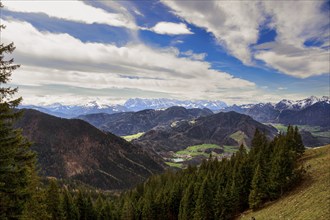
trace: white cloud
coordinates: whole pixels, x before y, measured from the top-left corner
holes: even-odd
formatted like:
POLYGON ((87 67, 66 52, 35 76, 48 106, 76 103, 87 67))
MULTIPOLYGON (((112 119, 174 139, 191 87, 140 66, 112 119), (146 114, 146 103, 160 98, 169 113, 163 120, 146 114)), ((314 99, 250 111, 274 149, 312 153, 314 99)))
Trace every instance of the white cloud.
POLYGON ((186 25, 187 24, 181 23, 163 22, 159 22, 153 27, 149 29, 146 29, 152 31, 158 34, 173 35, 180 35, 189 34, 193 34, 186 25))
POLYGON ((257 1, 250 2, 246 1, 218 1, 214 0, 206 1, 170 1, 162 0, 162 2, 173 10, 176 15, 197 26, 204 28, 215 36, 217 42, 227 49, 227 51, 247 65, 254 65, 254 59, 259 59, 265 62, 269 66, 291 76, 302 78, 329 73, 329 51, 326 47, 329 43, 329 26, 328 11, 322 11, 321 8, 323 1, 257 1), (275 30, 277 34, 276 39, 266 52, 260 47, 253 46, 257 43, 260 32, 260 28, 266 25, 275 30), (309 40, 317 40, 324 43, 319 47, 308 47, 303 44, 309 40), (302 53, 293 55, 290 50, 298 51, 302 53), (282 48, 288 46, 289 48, 282 48))
POLYGON ((163 3, 173 9, 177 15, 183 18, 188 22, 203 28, 212 33, 217 38, 218 42, 228 49, 229 53, 241 60, 246 64, 251 64, 251 56, 248 45, 256 43, 258 37, 258 27, 263 18, 259 10, 256 2, 228 1, 166 1, 164 0, 163 3))
POLYGON ((330 58, 329 51, 314 47, 315 48, 311 48, 297 47, 290 45, 282 45, 278 43, 273 44, 269 44, 263 48, 270 48, 265 50, 260 50, 255 53, 255 58, 262 60, 269 66, 278 70, 283 73, 285 73, 298 78, 305 78, 318 75, 329 73, 330 68, 329 63, 330 58))
POLYGON ((187 50, 189 51, 181 52, 181 55, 191 58, 193 60, 204 60, 207 55, 206 53, 198 53, 198 54, 193 52, 192 50, 187 50))
MULTIPOLYGON (((142 44, 130 44, 120 47, 111 44, 91 43, 85 43, 67 34, 59 34, 38 31, 30 23, 15 21, 1 21, 8 27, 2 34, 3 42, 15 41, 16 48, 14 56, 17 62, 23 66, 14 73, 12 83, 22 87, 35 86, 61 85, 69 88, 104 89, 116 88, 121 89, 136 89, 146 91, 152 94, 156 92, 166 94, 171 97, 195 99, 218 99, 227 94, 241 94, 245 91, 255 91, 255 84, 249 81, 237 78, 227 73, 213 70, 210 63, 196 60, 186 57, 179 57, 180 52, 175 48, 163 49, 152 48, 142 44)), ((73 93, 71 95, 75 94, 73 90, 68 89, 73 93)), ((45 90, 45 95, 49 95, 45 90)))
POLYGON ((44 13, 51 17, 90 24, 94 23, 105 24, 112 26, 125 27, 133 29, 137 29, 137 28, 134 22, 130 17, 125 15, 121 13, 110 13, 100 8, 96 8, 86 4, 82 1, 75 0, 65 1, 48 0, 46 1, 23 1, 16 0, 18 1, 4 1, 5 8, 7 8, 12 11, 20 12, 35 13, 44 13))

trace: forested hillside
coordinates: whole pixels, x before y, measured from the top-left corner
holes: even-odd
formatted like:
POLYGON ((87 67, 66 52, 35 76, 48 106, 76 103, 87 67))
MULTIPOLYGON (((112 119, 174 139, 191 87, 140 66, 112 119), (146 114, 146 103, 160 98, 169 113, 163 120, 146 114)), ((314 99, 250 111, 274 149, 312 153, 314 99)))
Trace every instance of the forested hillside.
MULTIPOLYGON (((250 208, 257 211, 264 203, 278 199, 286 192, 294 188, 300 181, 304 173, 301 163, 298 163, 304 152, 304 147, 301 141, 301 137, 297 129, 289 126, 286 135, 281 134, 269 142, 264 134, 257 130, 252 141, 252 148, 248 153, 243 146, 229 159, 217 160, 210 157, 198 167, 192 167, 176 172, 169 171, 163 174, 151 177, 144 183, 131 190, 124 193, 120 196, 111 196, 95 191, 72 188, 65 185, 59 187, 55 181, 51 181, 47 189, 41 189, 37 198, 39 205, 47 207, 39 216, 52 216, 51 219, 197 219, 233 219, 245 210, 250 208)), ((35 202, 31 201, 31 209, 36 209, 35 202)), ((40 219, 36 215, 32 218, 40 219)))

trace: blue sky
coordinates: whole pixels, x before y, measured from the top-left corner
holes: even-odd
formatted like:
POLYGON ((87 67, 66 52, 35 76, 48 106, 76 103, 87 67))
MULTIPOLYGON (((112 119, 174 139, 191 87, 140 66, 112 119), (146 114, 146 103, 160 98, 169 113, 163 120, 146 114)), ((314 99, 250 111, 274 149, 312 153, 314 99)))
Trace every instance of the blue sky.
POLYGON ((57 102, 68 104, 81 104, 96 100, 105 104, 120 103, 129 98, 160 98, 220 100, 230 103, 274 102, 284 99, 300 99, 313 95, 320 96, 329 95, 329 56, 330 40, 329 1, 203 1, 148 1, 3 1, 5 8, 1 10, 1 20, 7 27, 1 34, 1 41, 6 43, 13 41, 17 48, 13 55, 16 62, 22 65, 13 75, 11 85, 18 86, 26 104, 49 104, 57 102))

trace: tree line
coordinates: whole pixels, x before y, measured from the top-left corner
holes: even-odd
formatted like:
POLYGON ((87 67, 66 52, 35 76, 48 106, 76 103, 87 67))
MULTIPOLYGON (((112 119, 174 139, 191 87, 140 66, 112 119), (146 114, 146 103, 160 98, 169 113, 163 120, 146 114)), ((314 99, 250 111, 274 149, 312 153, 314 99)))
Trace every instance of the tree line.
MULTIPOLYGON (((232 219, 248 208, 255 210, 261 207, 265 202, 275 200, 296 185, 301 178, 304 171, 298 161, 304 152, 304 148, 297 128, 289 126, 286 134, 279 134, 272 141, 268 141, 265 135, 257 130, 253 139, 250 152, 243 146, 229 159, 218 160, 210 156, 208 160, 204 160, 199 167, 190 166, 186 169, 178 171, 168 171, 163 174, 150 177, 147 181, 128 191, 115 195, 77 185, 72 186, 52 178, 41 182, 34 176, 34 187, 20 212, 16 212, 17 219, 33 219, 78 220, 147 219, 180 219, 184 220, 197 219, 232 219)), ((3 213, 4 219, 12 219, 13 209, 9 212, 3 213)))
POLYGON ((211 156, 208 160, 204 160, 199 167, 190 166, 186 169, 178 171, 168 171, 163 174, 150 177, 146 182, 139 185, 133 189, 116 196, 88 188, 84 188, 62 183, 55 179, 50 179, 43 186, 37 187, 26 204, 26 211, 22 213, 25 219, 105 220, 112 219, 180 219, 184 220, 197 219, 232 219, 248 208, 255 210, 261 207, 265 202, 275 200, 296 185, 301 178, 304 171, 298 161, 304 152, 304 147, 297 127, 289 126, 285 135, 281 133, 269 142, 265 135, 257 130, 252 141, 250 152, 242 145, 236 153, 229 159, 223 159, 219 161, 211 156))
POLYGON ((194 219, 198 220, 203 219, 231 219, 246 209, 250 208, 255 210, 259 208, 267 201, 278 199, 285 192, 293 187, 299 180, 304 170, 298 163, 298 159, 302 156, 304 149, 300 135, 296 127, 289 126, 286 134, 280 134, 271 141, 268 141, 265 135, 257 130, 252 141, 251 151, 247 152, 246 148, 242 146, 230 159, 224 159, 220 161, 211 157, 207 160, 203 161, 199 168, 195 167, 188 167, 187 169, 177 172, 170 172, 157 176, 151 177, 147 182, 124 194, 121 199, 121 206, 119 206, 123 219, 194 219))

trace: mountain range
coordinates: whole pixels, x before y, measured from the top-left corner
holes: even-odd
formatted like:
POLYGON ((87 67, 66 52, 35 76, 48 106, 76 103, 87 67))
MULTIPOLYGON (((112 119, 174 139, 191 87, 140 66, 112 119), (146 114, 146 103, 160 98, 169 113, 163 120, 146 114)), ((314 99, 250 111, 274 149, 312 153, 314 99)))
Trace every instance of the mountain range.
POLYGON ((64 105, 59 103, 55 103, 50 105, 21 105, 20 108, 33 109, 49 114, 59 117, 66 118, 72 118, 87 114, 105 113, 110 114, 121 112, 141 111, 147 109, 153 109, 157 110, 166 109, 173 106, 179 106, 190 109, 195 108, 207 108, 213 111, 217 111, 227 106, 225 102, 220 101, 216 101, 200 100, 194 101, 170 99, 163 98, 155 99, 147 99, 135 98, 133 99, 129 99, 122 105, 101 104, 96 101, 91 101, 86 104, 76 105, 64 105))
POLYGON ((156 99, 143 99, 139 98, 129 99, 122 105, 101 104, 96 101, 93 101, 86 104, 76 105, 64 105, 59 103, 55 103, 50 105, 23 105, 19 107, 21 108, 34 109, 45 113, 64 118, 74 118, 82 115, 102 113, 111 114, 122 112, 130 112, 139 111, 147 109, 162 110, 174 106, 180 106, 188 109, 197 108, 204 109, 202 108, 207 108, 214 112, 225 111, 223 112, 234 111, 252 116, 255 119, 261 122, 276 122, 280 123, 279 118, 280 113, 285 110, 299 111, 309 107, 314 104, 322 102, 330 104, 330 100, 328 96, 324 96, 320 98, 313 96, 308 98, 296 101, 284 99, 277 103, 268 103, 248 104, 227 106, 227 104, 221 101, 215 101, 201 100, 193 101, 169 99, 162 98, 156 99))
POLYGON ((164 98, 154 99, 149 99, 133 98, 135 99, 130 99, 125 102, 124 106, 131 111, 138 111, 146 109, 166 109, 173 106, 178 106, 183 107, 189 109, 197 108, 204 109, 202 108, 207 108, 213 111, 216 111, 223 108, 227 107, 227 104, 225 102, 216 100, 217 101, 203 100, 195 100, 197 101, 185 100, 168 99, 164 98))
POLYGON ((78 118, 88 122, 89 123, 102 130, 110 132, 120 136, 130 135, 142 132, 146 132, 154 127, 164 125, 168 125, 175 121, 186 120, 191 120, 199 117, 213 114, 213 112, 207 108, 201 109, 196 108, 192 109, 187 109, 183 107, 174 106, 164 110, 158 110, 148 109, 136 112, 125 112, 112 114, 108 114, 104 113, 98 114, 81 115, 78 118))
MULTIPOLYGON (((38 163, 41 169, 41 174, 45 176, 52 176, 59 178, 78 180, 98 188, 107 189, 119 189, 128 188, 141 182, 153 174, 162 172, 165 167, 162 156, 169 152, 176 152, 191 146, 205 144, 214 144, 220 146, 238 146, 242 144, 249 147, 255 131, 257 129, 265 133, 270 139, 279 132, 275 127, 261 123, 260 121, 273 122, 281 122, 285 124, 309 124, 323 126, 324 132, 328 132, 329 122, 329 99, 323 98, 322 100, 310 99, 296 103, 285 101, 275 104, 260 104, 226 107, 222 112, 214 113, 209 109, 188 109, 176 106, 161 110, 148 109, 136 112, 98 113, 79 116, 79 119, 68 119, 60 118, 31 109, 25 109, 23 117, 17 122, 15 126, 23 129, 23 134, 33 143, 32 149, 38 153, 38 163), (146 132, 141 136, 130 143, 115 135, 124 135, 135 134, 140 132, 146 132)), ((309 146, 317 146, 328 142, 329 138, 321 139, 312 135, 309 131, 302 131, 303 142, 309 146)), ((57 106, 57 111, 62 111, 61 106, 57 106)))
POLYGON ((234 111, 251 116, 251 117, 260 122, 267 123, 276 123, 300 125, 308 125, 325 127, 329 127, 330 123, 330 99, 326 96, 319 98, 314 96, 298 101, 283 100, 275 104, 269 103, 264 103, 244 105, 234 105, 220 110, 224 112, 234 111))
POLYGON ((78 119, 65 119, 59 118, 33 110, 24 110, 24 116, 17 122, 15 126, 23 130, 23 134, 33 143, 32 150, 36 151, 38 155, 38 165, 43 176, 52 176, 57 178, 72 179, 77 180, 98 188, 105 189, 118 189, 129 188, 144 181, 149 176, 163 171, 162 159, 150 150, 146 151, 110 133, 103 132, 88 123, 78 119))

